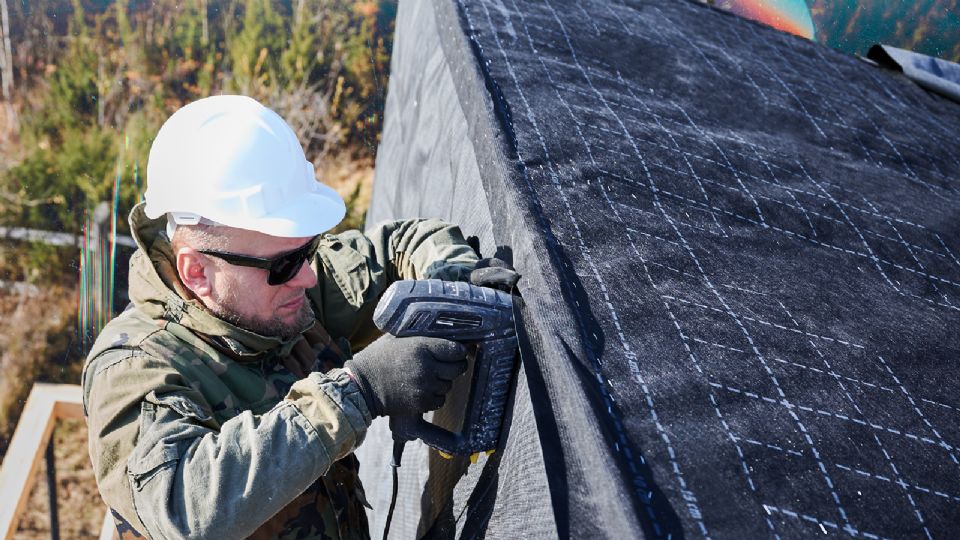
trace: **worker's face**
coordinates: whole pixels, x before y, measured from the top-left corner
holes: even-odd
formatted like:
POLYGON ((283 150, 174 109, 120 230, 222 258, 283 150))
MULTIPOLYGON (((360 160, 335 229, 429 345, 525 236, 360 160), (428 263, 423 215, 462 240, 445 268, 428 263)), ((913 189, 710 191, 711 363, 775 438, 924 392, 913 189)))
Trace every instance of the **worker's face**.
MULTIPOLYGON (((300 332, 315 319, 304 290, 317 284, 317 277, 307 261, 290 281, 274 286, 267 284, 268 270, 231 264, 217 258, 200 254, 190 248, 179 248, 178 257, 184 254, 195 258, 200 268, 191 269, 188 264, 178 261, 181 278, 187 277, 185 283, 209 310, 221 318, 238 326, 268 336, 290 337, 300 332)), ((256 257, 269 258, 294 250, 311 241, 312 237, 292 238, 276 237, 252 231, 223 227, 222 231, 227 239, 222 251, 256 257)))

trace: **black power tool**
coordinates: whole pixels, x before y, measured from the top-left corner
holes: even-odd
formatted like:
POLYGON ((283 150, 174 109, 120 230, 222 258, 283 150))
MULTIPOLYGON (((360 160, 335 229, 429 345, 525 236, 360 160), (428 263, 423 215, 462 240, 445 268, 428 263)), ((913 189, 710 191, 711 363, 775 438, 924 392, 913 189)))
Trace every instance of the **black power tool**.
POLYGON ((405 443, 418 438, 441 453, 445 457, 470 455, 473 462, 477 453, 495 450, 499 439, 507 397, 518 349, 513 313, 513 296, 494 289, 458 282, 448 282, 437 280, 404 280, 393 283, 383 295, 374 313, 373 319, 378 328, 397 337, 422 336, 443 338, 467 344, 473 357, 473 375, 461 433, 454 433, 425 421, 421 416, 392 416, 389 421, 394 440, 392 467, 393 485, 392 495, 382 538, 387 539, 396 503, 399 483, 398 472, 405 443))
POLYGON ((444 338, 469 345, 473 356, 473 376, 461 433, 455 434, 428 422, 418 416, 394 416, 390 418, 390 426, 395 442, 403 442, 419 438, 425 443, 444 454, 466 456, 496 449, 518 348, 513 315, 513 297, 509 294, 493 289, 462 282, 448 282, 437 280, 404 280, 393 283, 384 294, 375 311, 373 318, 378 328, 397 337, 420 336, 444 338))

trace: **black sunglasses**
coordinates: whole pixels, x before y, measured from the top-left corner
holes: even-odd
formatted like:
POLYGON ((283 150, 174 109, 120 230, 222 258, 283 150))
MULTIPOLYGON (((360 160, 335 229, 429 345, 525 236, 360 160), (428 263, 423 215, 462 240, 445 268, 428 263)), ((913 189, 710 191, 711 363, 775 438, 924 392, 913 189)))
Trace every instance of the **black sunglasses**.
POLYGON ((299 248, 271 258, 263 258, 211 250, 198 250, 198 252, 221 259, 233 265, 265 269, 269 270, 268 279, 268 284, 273 286, 285 283, 294 278, 300 270, 304 262, 314 254, 320 241, 321 237, 317 236, 299 248))

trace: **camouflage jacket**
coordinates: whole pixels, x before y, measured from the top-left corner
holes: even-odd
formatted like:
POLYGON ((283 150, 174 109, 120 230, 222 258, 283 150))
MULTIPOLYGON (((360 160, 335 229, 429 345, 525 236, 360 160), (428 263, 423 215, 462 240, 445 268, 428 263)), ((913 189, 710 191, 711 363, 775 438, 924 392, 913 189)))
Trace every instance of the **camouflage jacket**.
POLYGON ((131 213, 130 224, 139 248, 130 261, 130 306, 103 329, 88 356, 82 379, 84 405, 90 434, 89 449, 101 495, 113 512, 123 537, 180 538, 368 538, 365 501, 353 449, 360 444, 371 419, 358 387, 340 368, 352 345, 360 348, 378 335, 370 316, 381 293, 393 280, 412 278, 466 279, 477 259, 457 228, 433 219, 385 223, 366 236, 355 231, 325 236, 312 263, 320 280, 307 292, 318 321, 293 339, 285 340, 255 334, 216 318, 185 292, 173 268, 171 247, 162 232, 164 220, 148 220, 139 205, 131 213))

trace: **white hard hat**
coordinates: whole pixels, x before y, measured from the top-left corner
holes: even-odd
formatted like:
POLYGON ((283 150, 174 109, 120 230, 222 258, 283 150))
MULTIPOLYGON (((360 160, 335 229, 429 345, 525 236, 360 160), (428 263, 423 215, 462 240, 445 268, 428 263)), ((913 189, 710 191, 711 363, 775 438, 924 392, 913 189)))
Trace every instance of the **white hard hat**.
POLYGON ((313 236, 332 228, 345 216, 345 205, 339 193, 315 180, 313 165, 307 160, 294 132, 280 116, 251 98, 243 96, 215 96, 198 100, 179 109, 164 123, 152 145, 147 165, 146 216, 156 219, 168 213, 180 224, 197 223, 202 218, 224 225, 256 231, 279 237, 313 236))

